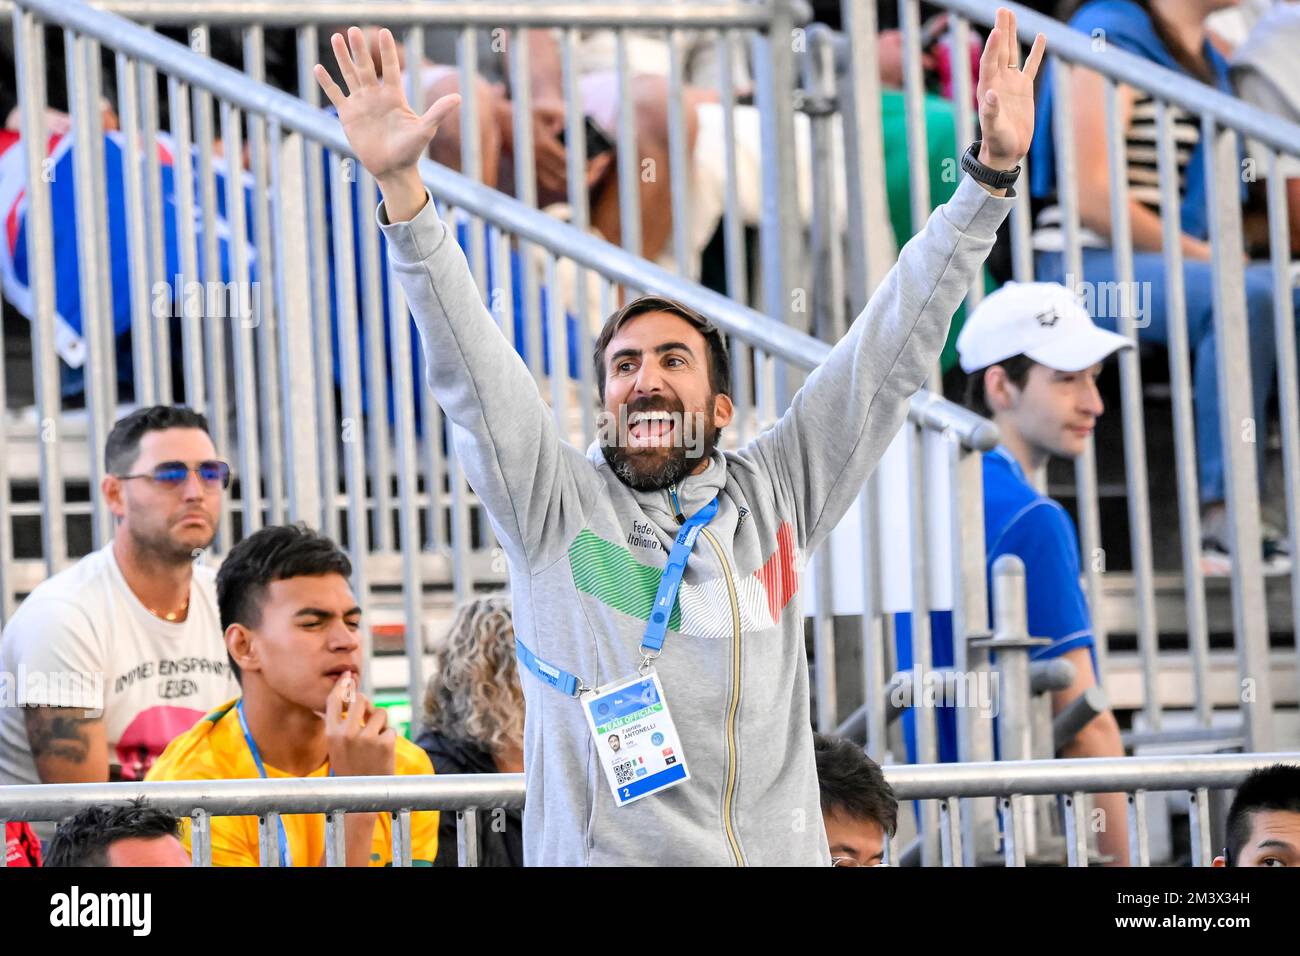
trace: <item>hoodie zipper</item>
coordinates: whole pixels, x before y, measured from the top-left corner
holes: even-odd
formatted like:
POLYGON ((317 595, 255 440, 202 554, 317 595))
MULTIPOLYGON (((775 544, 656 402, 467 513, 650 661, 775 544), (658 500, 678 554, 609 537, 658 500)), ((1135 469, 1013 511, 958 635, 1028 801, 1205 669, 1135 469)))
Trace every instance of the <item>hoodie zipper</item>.
MULTIPOLYGON (((731 607, 733 631, 731 646, 732 687, 725 724, 725 767, 723 797, 723 821, 728 844, 737 867, 747 865, 737 837, 734 816, 734 803, 737 780, 736 755, 737 748, 736 729, 741 681, 740 619, 737 595, 730 565, 717 539, 706 529, 701 529, 702 535, 710 542, 723 568, 731 607)), ((668 488, 670 503, 680 525, 685 519, 680 509, 675 483, 668 488)))

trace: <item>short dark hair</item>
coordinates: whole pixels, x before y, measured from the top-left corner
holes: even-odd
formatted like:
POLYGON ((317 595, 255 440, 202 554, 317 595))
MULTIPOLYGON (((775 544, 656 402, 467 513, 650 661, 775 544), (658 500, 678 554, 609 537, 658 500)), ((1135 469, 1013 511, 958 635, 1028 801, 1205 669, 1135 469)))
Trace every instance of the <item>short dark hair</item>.
POLYGON ((830 737, 814 733, 814 751, 820 789, 822 813, 840 812, 854 819, 868 819, 877 822, 888 836, 893 836, 897 826, 897 801, 879 766, 855 743, 847 739, 830 737))
POLYGON ((208 421, 204 415, 184 406, 156 405, 138 409, 115 423, 107 439, 105 447, 105 469, 108 474, 122 474, 130 468, 138 456, 141 439, 146 433, 174 428, 196 428, 209 434, 208 421))
POLYGON ((180 837, 180 820, 167 811, 148 805, 142 797, 126 805, 92 805, 59 822, 55 835, 47 846, 43 867, 109 867, 108 851, 112 844, 124 839, 143 838, 180 837))
POLYGON ((1247 776, 1238 790, 1229 810, 1226 824, 1227 860, 1228 865, 1236 865, 1242 851, 1250 839, 1253 827, 1252 813, 1259 811, 1280 811, 1300 814, 1300 765, 1280 764, 1254 771, 1247 776))
POLYGON ((610 342, 622 326, 634 318, 653 312, 664 312, 681 318, 693 326, 704 338, 709 349, 708 364, 710 387, 715 394, 730 394, 731 366, 725 339, 721 330, 701 314, 674 299, 656 295, 643 295, 633 300, 611 315, 606 321, 595 343, 592 358, 600 400, 605 401, 605 353, 610 342))
POLYGON ((999 366, 1003 368, 1009 380, 1018 388, 1024 387, 1031 369, 1036 363, 1023 353, 997 362, 969 374, 966 381, 965 406, 972 411, 986 418, 993 418, 993 411, 988 403, 984 387, 985 374, 990 367, 999 366))
MULTIPOLYGON (((260 623, 261 607, 268 585, 273 582, 303 576, 315 576, 336 573, 345 578, 351 578, 352 566, 349 558, 330 538, 300 524, 268 526, 247 537, 234 546, 221 564, 216 581, 220 623, 223 633, 234 623, 254 628, 260 623)), ((229 663, 237 680, 243 680, 238 666, 231 657, 229 663)))

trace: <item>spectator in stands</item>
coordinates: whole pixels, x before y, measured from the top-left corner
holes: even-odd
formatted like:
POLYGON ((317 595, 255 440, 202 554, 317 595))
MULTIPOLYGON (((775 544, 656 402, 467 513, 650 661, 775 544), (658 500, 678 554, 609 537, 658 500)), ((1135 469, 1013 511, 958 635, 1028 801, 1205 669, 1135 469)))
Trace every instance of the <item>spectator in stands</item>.
POLYGON ((4 829, 6 865, 10 867, 41 867, 41 843, 28 824, 11 821, 6 824, 4 829))
MULTIPOLYGON (((217 578, 217 595, 231 669, 241 684, 242 695, 221 705, 172 743, 149 771, 148 780, 198 780, 348 776, 427 775, 433 772, 426 754, 387 725, 387 711, 374 705, 357 689, 362 667, 359 606, 348 582, 352 569, 349 559, 331 540, 300 525, 266 527, 235 545, 223 562, 217 578)), ((390 865, 392 847, 390 814, 354 813, 345 817, 348 866, 390 865)), ((213 866, 256 866, 259 862, 258 826, 255 817, 222 817, 210 821, 213 866)), ((315 866, 325 864, 324 819, 319 814, 281 817, 280 854, 282 866, 315 866)), ((437 853, 438 812, 428 811, 411 814, 411 846, 415 865, 431 865, 437 853)))
POLYGON ((5 627, 0 645, 0 671, 18 675, 23 707, 0 708, 0 784, 20 784, 140 780, 167 744, 236 687, 226 665, 212 572, 198 561, 212 540, 231 470, 216 454, 204 416, 185 407, 155 406, 137 410, 116 423, 107 438, 101 495, 116 524, 111 542, 34 588, 5 627))
POLYGON ((180 821, 170 813, 148 805, 142 797, 126 805, 89 806, 60 822, 48 849, 44 867, 191 867, 190 856, 179 840, 180 821))
MULTIPOLYGON (((1073 685, 1053 694, 1052 709, 1058 715, 1098 682, 1091 615, 1080 582, 1080 550, 1075 527, 1063 507, 1037 490, 1032 479, 1053 455, 1072 459, 1082 452, 1104 408, 1095 383, 1107 357, 1132 345, 1121 336, 1096 327, 1069 289, 1050 283, 1010 283, 981 302, 961 332, 957 345, 962 367, 968 374, 967 406, 993 420, 999 429, 1000 444, 983 458, 984 516, 988 570, 1002 554, 1016 554, 1024 562, 1029 635, 1051 639, 1052 644, 1031 650, 1031 660, 1062 658, 1074 665, 1073 685)), ((1095 716, 1061 752, 1063 757, 1122 757, 1124 752, 1116 719, 1109 709, 1095 716)), ((1126 805, 1124 794, 1106 794, 1094 798, 1107 816, 1099 840, 1102 851, 1120 865, 1127 864, 1126 805)))
MULTIPOLYGON (((425 728, 416 743, 426 751, 437 774, 523 773, 524 701, 515 659, 515 640, 509 601, 507 597, 483 597, 471 600, 459 608, 448 635, 434 653, 434 668, 425 699, 425 728)), ((523 866, 522 813, 514 808, 480 812, 478 820, 480 866, 523 866)), ((457 830, 455 814, 444 814, 439 833, 438 866, 457 866, 457 830)))
MULTIPOLYGON (((1244 41, 1233 53, 1231 59, 1233 84, 1242 99, 1293 124, 1300 124, 1300 72, 1295 69, 1295 51, 1300 48, 1300 4, 1293 2, 1278 2, 1269 9, 1265 0, 1265 9, 1244 41)), ((1300 255, 1300 157, 1278 155, 1279 173, 1286 178, 1292 256, 1300 255)), ((1252 141, 1251 145, 1260 178, 1269 175, 1267 162, 1252 141)))
POLYGON ((1300 765, 1277 764, 1271 767, 1252 772, 1243 782, 1230 806, 1227 822, 1227 843, 1224 854, 1215 858, 1213 866, 1256 867, 1300 867, 1300 765))
POLYGON ((821 808, 833 866, 842 867, 878 866, 883 864, 886 843, 896 832, 898 803, 880 768, 853 741, 814 734, 814 747, 821 798, 821 808))
POLYGON ((677 301, 652 296, 633 301, 606 319, 592 356, 603 413, 600 439, 586 455, 562 442, 532 377, 494 325, 466 263, 420 180, 417 162, 458 99, 448 95, 417 115, 403 95, 393 36, 381 33, 382 85, 359 28, 332 40, 351 92, 346 96, 318 65, 316 75, 341 118, 350 146, 384 193, 377 217, 421 335, 429 386, 452 424, 460 460, 503 545, 513 583, 517 651, 527 669, 525 855, 528 864, 827 864, 829 857, 821 828, 774 825, 799 807, 815 813, 819 800, 808 713, 808 677, 798 593, 799 555, 815 551, 849 507, 907 414, 908 402, 937 360, 952 312, 969 288, 1011 203, 1006 194, 1033 130, 1033 80, 1046 46, 1040 35, 1021 70, 1012 13, 1002 8, 980 65, 980 117, 984 140, 967 161, 968 177, 902 255, 859 319, 807 382, 781 421, 736 454, 717 450, 718 433, 733 417, 725 337, 708 319, 677 301), (616 729, 623 742, 616 762, 604 735, 616 729), (597 729, 600 706, 618 728, 597 729))
MULTIPOLYGON (((1217 339, 1213 319, 1213 287, 1205 174, 1208 159, 1197 118, 1171 105, 1177 152, 1188 341, 1192 351, 1199 483, 1202 512, 1202 563, 1206 574, 1230 574, 1224 458, 1216 380, 1217 339)), ((1110 289, 1118 278, 1112 239, 1104 82, 1099 73, 1075 67, 1071 77, 1083 276, 1065 276, 1061 207, 1058 203, 1050 75, 1044 78, 1040 117, 1030 158, 1034 197, 1046 204, 1037 214, 1033 240, 1038 278, 1078 288, 1084 279, 1093 288, 1110 289)), ((1212 12, 1232 5, 1236 0, 1097 0, 1083 4, 1069 19, 1070 26, 1231 95, 1227 63, 1208 40, 1204 20, 1212 12)), ((1133 298, 1141 314, 1135 316, 1142 340, 1168 345, 1168 284, 1165 273, 1156 150, 1156 117, 1153 97, 1121 85, 1117 91, 1126 144, 1134 278, 1142 294, 1133 298)), ((1246 314, 1254 420, 1262 431, 1256 449, 1264 450, 1263 430, 1276 367, 1272 271, 1266 264, 1246 267, 1246 314)), ((1262 548, 1267 572, 1284 573, 1291 565, 1285 538, 1277 529, 1264 526, 1262 548)), ((1095 319, 1108 328, 1116 327, 1115 296, 1095 294, 1095 319)))

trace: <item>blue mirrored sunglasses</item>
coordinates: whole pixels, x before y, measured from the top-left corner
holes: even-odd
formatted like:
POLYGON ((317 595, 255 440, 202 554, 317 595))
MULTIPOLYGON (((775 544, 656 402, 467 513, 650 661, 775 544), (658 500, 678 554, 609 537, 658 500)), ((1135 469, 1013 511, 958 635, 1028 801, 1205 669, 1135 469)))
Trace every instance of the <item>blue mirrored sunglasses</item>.
POLYGON ((176 487, 184 483, 192 472, 197 473, 201 481, 208 485, 219 484, 222 489, 228 488, 231 475, 230 466, 225 462, 217 460, 209 460, 192 467, 185 462, 175 461, 162 462, 146 473, 116 475, 121 479, 130 479, 145 478, 160 484, 176 487))

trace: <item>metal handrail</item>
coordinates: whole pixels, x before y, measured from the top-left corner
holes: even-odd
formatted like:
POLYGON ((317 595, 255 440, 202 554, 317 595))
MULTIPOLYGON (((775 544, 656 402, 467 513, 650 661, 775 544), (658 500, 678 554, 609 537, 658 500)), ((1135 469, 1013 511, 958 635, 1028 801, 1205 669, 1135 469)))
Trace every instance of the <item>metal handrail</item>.
POLYGON ((938 6, 987 26, 994 24, 995 6, 1006 6, 1015 12, 1020 40, 1030 43, 1038 32, 1046 35, 1048 48, 1053 55, 1144 91, 1191 112, 1212 117, 1217 125, 1234 129, 1281 151, 1300 156, 1300 126, 1246 103, 1215 88, 1113 45, 1108 45, 1104 54, 1093 50, 1091 37, 1056 19, 1045 16, 1011 0, 990 3, 986 0, 938 0, 938 6))
MULTIPOLYGON (((411 810, 519 809, 525 805, 524 774, 301 778, 31 785, 0 787, 0 819, 31 822, 59 819, 92 805, 127 803, 139 797, 180 817, 200 807, 211 816, 249 816, 269 813, 392 812, 411 810)), ((1148 791, 1178 791, 1234 788, 1251 772, 1280 763, 1300 763, 1297 752, 1136 758, 1058 759, 955 764, 889 765, 881 770, 899 800, 1148 791)))
MULTIPOLYGON (((830 352, 829 345, 714 291, 684 279, 617 246, 561 222, 486 185, 425 159, 420 164, 421 177, 433 195, 456 207, 630 287, 668 294, 714 320, 724 330, 771 355, 810 371, 819 366, 830 352)), ((299 132, 340 155, 354 156, 336 119, 295 96, 255 82, 237 70, 213 59, 175 55, 183 46, 97 8, 52 0, 24 0, 23 7, 39 14, 45 21, 75 30, 209 92, 243 110, 261 114, 283 129, 299 132)), ((967 447, 985 451, 997 443, 994 424, 933 393, 921 391, 912 400, 908 418, 916 424, 941 431, 947 429, 967 447)), ((393 2, 367 7, 367 19, 374 20, 390 8, 423 9, 428 5, 393 2)), ((355 4, 342 17, 355 19, 355 4)))
MULTIPOLYGON (((576 21, 595 26, 704 29, 718 27, 763 29, 770 21, 771 1, 712 0, 681 6, 647 2, 555 3, 541 4, 482 0, 412 4, 406 0, 368 0, 364 7, 364 23, 431 26, 495 26, 505 23, 529 27, 565 27, 576 21)), ((275 26, 296 26, 306 22, 354 23, 359 17, 358 5, 350 0, 304 0, 286 3, 269 0, 197 0, 183 3, 170 0, 89 0, 94 7, 137 22, 166 25, 200 22, 210 25, 233 24, 275 26)), ((794 4, 795 22, 806 22, 812 15, 805 2, 794 4)), ((11 0, 0 3, 0 12, 9 13, 13 7, 11 0)))

